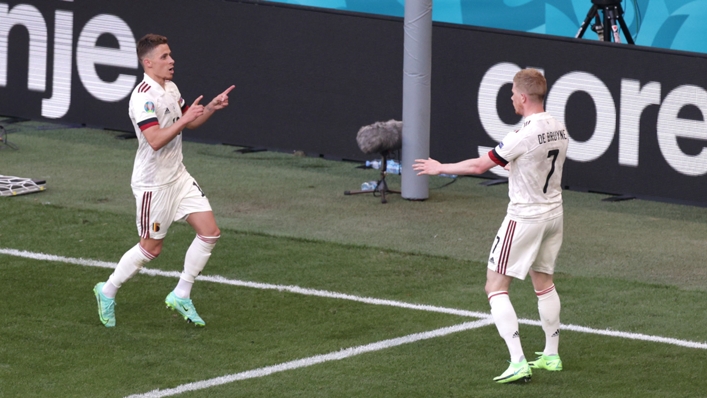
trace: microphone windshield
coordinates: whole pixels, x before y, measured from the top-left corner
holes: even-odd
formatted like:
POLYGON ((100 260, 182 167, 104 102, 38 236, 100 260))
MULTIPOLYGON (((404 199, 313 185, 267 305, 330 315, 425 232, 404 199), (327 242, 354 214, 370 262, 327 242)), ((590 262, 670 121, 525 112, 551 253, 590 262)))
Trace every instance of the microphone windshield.
POLYGON ((359 147, 365 154, 376 153, 381 153, 387 151, 393 151, 402 148, 402 130, 403 122, 390 119, 388 122, 377 122, 373 124, 361 127, 358 132, 356 139, 359 147))

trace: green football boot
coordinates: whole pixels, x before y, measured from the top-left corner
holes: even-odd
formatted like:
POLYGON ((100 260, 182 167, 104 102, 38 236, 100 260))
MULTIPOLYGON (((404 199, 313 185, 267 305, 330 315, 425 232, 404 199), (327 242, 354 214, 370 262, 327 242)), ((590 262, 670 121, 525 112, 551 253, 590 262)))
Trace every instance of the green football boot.
POLYGON ((535 353, 540 356, 534 361, 529 362, 529 366, 534 369, 542 369, 552 371, 560 371, 563 369, 561 360, 558 354, 552 355, 546 355, 542 352, 537 352, 535 353))
POLYGON ((527 361, 524 358, 522 361, 517 363, 511 362, 508 368, 504 373, 499 376, 492 379, 498 383, 509 383, 519 381, 529 382, 531 380, 532 372, 527 361))
POLYGON ((98 312, 100 321, 107 327, 113 327, 116 325, 115 314, 115 299, 106 297, 102 292, 102 289, 105 283, 101 282, 96 284, 93 290, 97 301, 98 307, 98 312))
POLYGON ((166 297, 165 302, 168 308, 175 310, 184 317, 185 320, 198 326, 205 326, 205 322, 203 320, 198 314, 193 304, 191 299, 184 299, 177 297, 173 291, 166 297))

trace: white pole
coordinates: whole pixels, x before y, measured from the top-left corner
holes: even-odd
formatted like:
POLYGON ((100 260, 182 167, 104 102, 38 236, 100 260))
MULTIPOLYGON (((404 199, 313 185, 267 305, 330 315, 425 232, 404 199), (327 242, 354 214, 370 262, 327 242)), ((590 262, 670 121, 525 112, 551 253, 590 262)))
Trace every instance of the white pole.
POLYGON ((430 129, 431 61, 432 13, 432 0, 406 0, 404 16, 404 60, 403 93, 402 174, 401 190, 403 198, 411 200, 423 200, 429 198, 428 176, 417 176, 411 167, 415 159, 429 157, 430 129))

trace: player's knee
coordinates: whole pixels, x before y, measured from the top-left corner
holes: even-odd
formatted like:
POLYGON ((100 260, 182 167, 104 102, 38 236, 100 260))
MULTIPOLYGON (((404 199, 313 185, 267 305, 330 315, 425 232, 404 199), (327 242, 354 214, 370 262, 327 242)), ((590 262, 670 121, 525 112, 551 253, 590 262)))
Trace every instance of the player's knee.
POLYGON ((501 290, 498 285, 495 281, 489 278, 487 278, 484 288, 484 290, 487 295, 487 296, 491 293, 496 291, 501 290))
POLYGON ((492 280, 487 280, 484 289, 487 296, 494 292, 503 291, 508 291, 509 287, 507 284, 492 280))
POLYGON ((487 282, 484 288, 484 290, 487 296, 492 292, 494 291, 491 287, 488 282, 487 282))
POLYGON ((206 238, 210 240, 217 240, 220 236, 221 232, 217 225, 213 224, 215 225, 211 226, 197 230, 197 234, 198 236, 206 238))
POLYGON ((140 243, 141 248, 147 257, 153 259, 159 256, 161 252, 162 248, 162 240, 148 239, 142 239, 140 243))
POLYGON ((153 260, 159 256, 161 252, 161 245, 160 247, 156 247, 148 249, 144 248, 145 247, 142 248, 143 252, 145 255, 150 261, 153 260))
POLYGON ((220 231, 217 229, 215 234, 210 235, 206 235, 198 234, 195 240, 195 242, 200 241, 204 244, 211 245, 215 245, 219 239, 220 237, 220 231))

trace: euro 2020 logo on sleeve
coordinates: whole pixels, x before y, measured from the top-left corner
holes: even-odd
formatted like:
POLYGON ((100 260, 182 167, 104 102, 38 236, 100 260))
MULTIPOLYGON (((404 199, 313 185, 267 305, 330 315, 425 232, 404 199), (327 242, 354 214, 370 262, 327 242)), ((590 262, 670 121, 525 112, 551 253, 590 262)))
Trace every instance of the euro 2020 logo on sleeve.
POLYGON ((144 106, 145 111, 148 113, 154 113, 155 111, 155 107, 153 103, 151 102, 146 102, 144 106))

